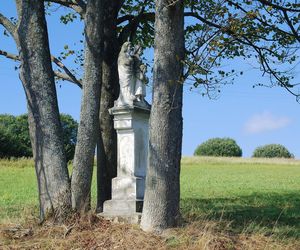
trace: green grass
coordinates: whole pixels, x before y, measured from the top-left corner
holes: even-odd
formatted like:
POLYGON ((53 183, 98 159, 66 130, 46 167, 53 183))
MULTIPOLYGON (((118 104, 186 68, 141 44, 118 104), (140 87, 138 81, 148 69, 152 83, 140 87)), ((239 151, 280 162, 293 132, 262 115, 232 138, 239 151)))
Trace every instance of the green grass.
POLYGON ((270 160, 258 161, 231 159, 196 158, 192 159, 184 159, 183 162, 181 183, 182 211, 186 218, 191 221, 204 218, 210 220, 221 221, 220 226, 226 226, 230 223, 228 230, 237 233, 262 233, 268 235, 273 235, 283 238, 289 237, 300 238, 300 162, 296 161, 270 160))
MULTIPOLYGON (((184 158, 182 162, 181 181, 181 207, 184 218, 187 222, 206 220, 217 222, 219 229, 228 231, 232 233, 261 233, 265 235, 273 235, 280 238, 293 238, 300 239, 300 161, 292 160, 239 159, 221 158, 202 158, 184 158)), ((17 221, 28 214, 38 215, 37 190, 36 178, 32 162, 24 159, 12 161, 0 161, 0 224, 9 221, 17 221)), ((93 193, 91 197, 95 198, 95 183, 93 183, 93 193)))
MULTIPOLYGON (((0 223, 7 222, 11 222, 20 221, 20 219, 26 219, 23 217, 29 216, 38 217, 38 197, 37 184, 33 160, 29 159, 14 159, 12 160, 0 160, 0 223)), ((95 206, 96 190, 96 182, 94 181, 92 187, 92 191, 93 203, 95 206)), ((94 171, 94 180, 96 176, 96 174, 94 171)))
POLYGON ((37 206, 38 206, 37 193, 37 187, 35 173, 32 161, 23 159, 19 161, 15 160, 7 161, 9 160, 1 160, 0 163, 0 221, 13 221, 20 218, 24 214, 28 215, 28 213, 34 212, 38 213, 37 206), (21 161, 26 162, 26 164, 20 164, 21 161))

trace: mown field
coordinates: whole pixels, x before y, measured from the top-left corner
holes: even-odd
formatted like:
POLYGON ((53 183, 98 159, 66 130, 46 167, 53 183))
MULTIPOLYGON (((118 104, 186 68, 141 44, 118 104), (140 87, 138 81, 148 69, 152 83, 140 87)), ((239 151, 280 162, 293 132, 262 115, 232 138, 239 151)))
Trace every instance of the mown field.
MULTIPOLYGON (((271 160, 190 157, 192 158, 183 158, 181 176, 181 203, 183 219, 183 226, 173 235, 161 241, 162 247, 190 248, 201 249, 275 249, 293 249, 300 248, 300 161, 294 160, 283 160, 279 159, 271 160)), ((27 218, 33 218, 38 216, 37 201, 37 187, 32 160, 0 160, 0 224, 5 225, 16 223, 26 223, 27 218)), ((93 185, 93 197, 95 197, 95 185, 93 185)))

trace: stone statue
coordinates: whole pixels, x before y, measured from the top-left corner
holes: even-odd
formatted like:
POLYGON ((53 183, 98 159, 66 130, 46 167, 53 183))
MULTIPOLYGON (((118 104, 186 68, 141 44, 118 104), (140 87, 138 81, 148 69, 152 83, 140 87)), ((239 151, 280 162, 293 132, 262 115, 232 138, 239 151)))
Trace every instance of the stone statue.
POLYGON ((148 78, 146 77, 147 67, 146 65, 142 63, 142 61, 140 57, 142 53, 142 47, 138 45, 139 46, 135 46, 135 50, 133 54, 134 58, 135 58, 134 63, 134 71, 135 83, 134 94, 136 98, 136 100, 140 102, 144 102, 145 101, 146 91, 146 85, 148 82, 148 78))
POLYGON ((137 105, 148 106, 149 104, 145 101, 146 91, 146 84, 148 83, 148 79, 146 76, 147 67, 142 62, 140 57, 142 53, 142 47, 138 46, 133 47, 130 42, 125 42, 122 47, 118 59, 118 68, 120 88, 120 94, 118 99, 116 102, 116 106, 132 106, 133 104, 137 105))

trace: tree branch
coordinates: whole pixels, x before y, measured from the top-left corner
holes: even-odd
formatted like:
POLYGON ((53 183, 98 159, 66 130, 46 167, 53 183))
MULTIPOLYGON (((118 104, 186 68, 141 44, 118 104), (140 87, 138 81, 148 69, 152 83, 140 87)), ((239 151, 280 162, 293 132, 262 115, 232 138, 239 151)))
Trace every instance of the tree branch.
POLYGON ((72 78, 68 75, 58 71, 53 71, 55 76, 60 79, 63 80, 65 80, 75 84, 82 89, 82 86, 81 81, 78 80, 74 81, 73 78, 72 78))
POLYGON ((189 12, 185 13, 185 16, 190 16, 195 18, 202 22, 207 24, 212 27, 214 27, 226 33, 231 36, 237 41, 242 44, 246 45, 253 48, 259 56, 263 70, 266 73, 273 76, 277 81, 280 86, 284 87, 287 91, 297 97, 299 97, 299 94, 294 93, 286 83, 282 81, 278 75, 278 74, 279 73, 272 69, 262 52, 263 50, 267 50, 270 54, 272 51, 266 48, 262 48, 258 46, 249 40, 247 37, 243 36, 240 37, 236 35, 236 34, 226 27, 217 24, 207 20, 208 19, 204 18, 196 13, 192 12, 189 12))
POLYGON ((126 0, 115 0, 117 7, 117 13, 119 13, 119 12, 126 0))
MULTIPOLYGON (((185 16, 188 16, 193 17, 206 24, 212 27, 216 28, 225 33, 233 37, 239 42, 246 45, 252 46, 253 43, 247 39, 245 35, 239 36, 234 33, 228 26, 222 26, 213 22, 210 21, 196 13, 192 12, 187 12, 186 11, 185 16), (247 41, 245 41, 241 39, 245 39, 247 41)), ((273 54, 274 52, 271 50, 269 50, 266 48, 263 49, 268 51, 268 52, 273 54)), ((292 34, 285 32, 285 33, 292 36, 292 34)))
MULTIPOLYGON (((284 30, 279 28, 278 26, 274 25, 272 25, 257 16, 255 16, 254 19, 258 21, 264 25, 273 29, 277 31, 285 34, 289 36, 292 36, 292 34, 284 30)), ((226 0, 227 3, 228 1, 228 3, 233 5, 234 6, 238 9, 245 13, 247 15, 249 12, 240 5, 240 4, 230 0, 226 0)))
POLYGON ((124 16, 119 19, 118 18, 117 24, 119 24, 123 22, 128 20, 130 22, 125 26, 124 26, 122 31, 120 33, 118 38, 120 43, 121 44, 126 41, 127 37, 129 37, 129 35, 131 39, 133 35, 135 35, 137 29, 141 21, 147 21, 147 19, 153 20, 153 22, 155 17, 154 13, 149 13, 145 12, 146 7, 149 1, 150 0, 144 0, 143 4, 138 14, 139 15, 134 16, 132 15, 128 15, 124 16))
MULTIPOLYGON (((80 80, 77 79, 63 63, 53 56, 51 56, 51 60, 60 68, 65 71, 65 74, 61 72, 57 71, 54 71, 54 75, 59 78, 63 80, 66 80, 75 84, 79 87, 82 88, 82 84, 80 80)), ((1 55, 9 59, 15 60, 16 61, 20 61, 20 60, 19 56, 2 50, 0 50, 0 55, 1 55)))
POLYGON ((46 0, 46 1, 59 4, 63 6, 71 8, 76 12, 82 17, 84 17, 86 10, 86 3, 84 1, 80 0, 46 0))
POLYGON ((68 81, 70 81, 74 83, 80 87, 81 88, 82 88, 82 84, 81 83, 72 73, 62 62, 55 57, 53 56, 51 56, 51 58, 52 62, 53 62, 66 73, 69 79, 72 79, 68 81))
POLYGON ((193 17, 206 24, 207 24, 212 27, 217 28, 221 30, 224 30, 224 27, 221 26, 208 20, 205 18, 204 18, 198 14, 194 12, 185 12, 184 15, 186 17, 193 17))
MULTIPOLYGON (((277 4, 271 2, 273 1, 265 0, 258 0, 261 4, 265 4, 266 5, 274 8, 279 10, 291 12, 300 12, 300 9, 290 8, 279 5, 277 4)), ((298 3, 297 5, 300 7, 300 6, 298 3)))
POLYGON ((130 21, 129 22, 133 20, 133 19, 137 19, 139 16, 140 20, 147 21, 154 21, 155 17, 155 13, 143 13, 137 16, 131 15, 125 15, 123 16, 118 18, 117 23, 118 25, 126 21, 130 21))
POLYGON ((0 13, 0 23, 10 34, 14 39, 17 42, 18 41, 17 36, 15 32, 16 31, 16 27, 10 20, 0 13))
POLYGON ((293 25, 293 24, 290 19, 286 11, 283 11, 284 17, 293 34, 295 38, 296 38, 299 43, 300 41, 300 35, 299 37, 298 33, 293 25))
POLYGON ((1 55, 9 59, 16 60, 14 61, 19 61, 20 60, 18 55, 12 54, 5 51, 0 50, 0 55, 1 55))

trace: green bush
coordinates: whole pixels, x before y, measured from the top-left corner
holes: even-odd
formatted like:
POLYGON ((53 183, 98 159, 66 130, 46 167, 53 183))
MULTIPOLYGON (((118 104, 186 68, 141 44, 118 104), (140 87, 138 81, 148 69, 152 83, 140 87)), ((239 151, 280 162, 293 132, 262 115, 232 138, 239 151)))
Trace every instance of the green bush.
MULTIPOLYGON (((0 116, 0 158, 19 157, 32 157, 32 152, 29 132, 28 125, 28 118, 27 114, 15 116, 4 114, 0 116)), ((73 159, 75 151, 75 147, 77 139, 77 130, 78 124, 70 115, 62 114, 60 116, 62 127, 62 134, 64 145, 67 161, 69 161, 73 159)))
POLYGON ((67 161, 73 160, 75 152, 75 148, 77 140, 77 134, 78 124, 72 117, 72 116, 65 114, 61 114, 60 116, 63 133, 63 137, 64 145, 67 161))
POLYGON ((282 145, 278 144, 268 144, 268 145, 257 147, 254 151, 252 157, 267 158, 294 158, 294 155, 289 152, 287 148, 282 145))
POLYGON ((242 156, 242 152, 241 148, 237 145, 236 141, 230 138, 212 138, 203 143, 197 147, 194 153, 194 155, 199 156, 215 156, 234 157, 240 157, 242 156))
POLYGON ((0 115, 0 127, 2 132, 1 135, 4 140, 5 137, 5 143, 3 143, 0 152, 1 157, 32 157, 32 152, 29 133, 28 126, 27 115, 14 116, 6 114, 2 114, 4 115, 0 115))
POLYGON ((26 155, 27 150, 25 146, 20 143, 19 142, 17 136, 13 135, 13 134, 8 132, 3 126, 0 126, 0 158, 20 157, 26 155))

